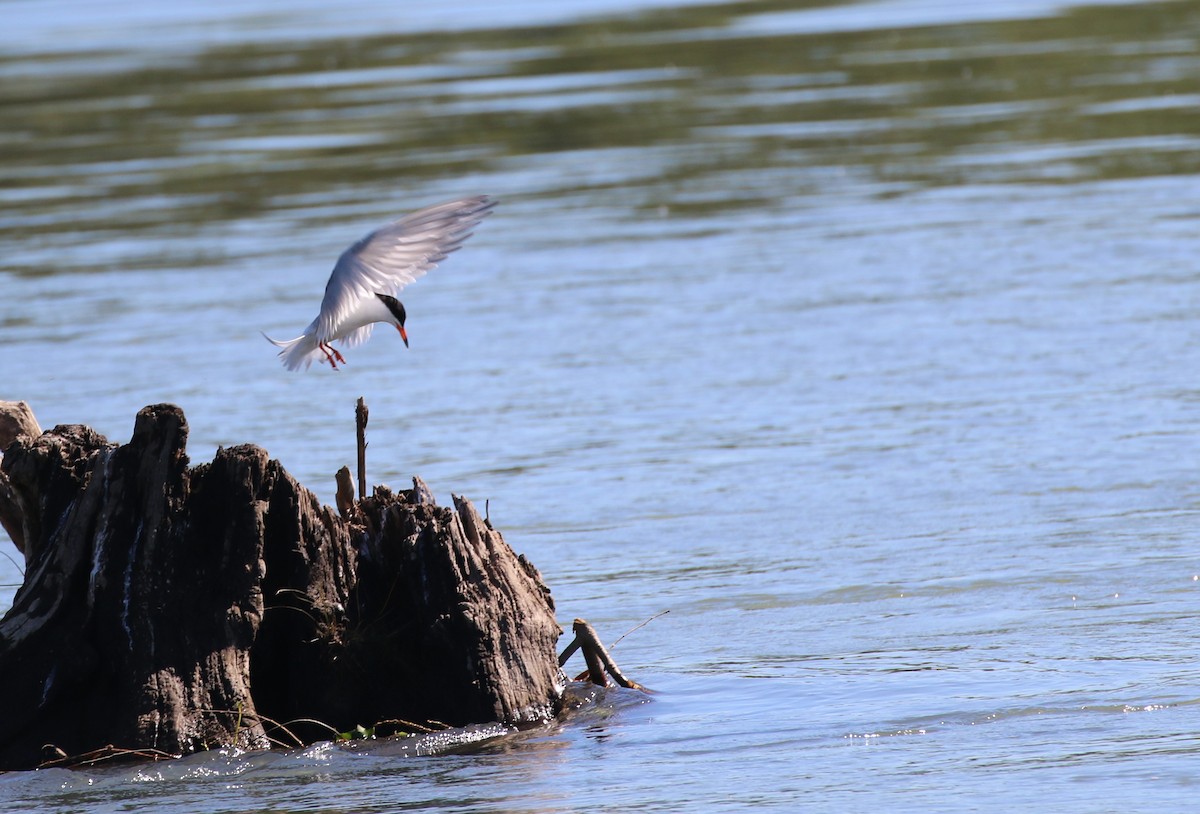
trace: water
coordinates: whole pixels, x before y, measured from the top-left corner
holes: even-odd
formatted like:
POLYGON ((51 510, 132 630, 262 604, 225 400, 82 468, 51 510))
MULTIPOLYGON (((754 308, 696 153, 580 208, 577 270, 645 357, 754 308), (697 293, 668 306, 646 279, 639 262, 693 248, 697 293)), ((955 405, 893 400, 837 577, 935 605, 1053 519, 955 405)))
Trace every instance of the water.
MULTIPOLYGON (((218 445, 257 442, 330 503, 335 469, 352 462, 354 399, 369 403, 371 479, 402 486, 417 472, 442 496, 467 494, 545 574, 564 620, 585 616, 609 639, 666 610, 614 650, 626 673, 657 690, 650 701, 613 692, 555 726, 440 757, 319 746, 293 753, 195 756, 171 765, 0 776, 0 808, 16 811, 316 811, 841 810, 1150 811, 1192 800, 1200 724, 1194 610, 1200 598, 1200 557, 1195 553, 1198 315, 1197 2, 1077 4, 1015 0, 983 6, 903 0, 854 3, 607 3, 407 8, 365 0, 336 6, 184 3, 111 13, 87 4, 6 2, 10 36, 0 48, 0 316, 2 397, 30 401, 44 426, 79 421, 124 442, 140 406, 170 400, 188 413, 193 461, 208 461, 218 445), (291 336, 311 320, 336 253, 378 222, 425 204, 481 191, 503 201, 461 254, 405 292, 412 349, 382 331, 339 372, 285 373, 257 331, 291 336)), ((20 575, 0 558, 7 598, 20 575)))

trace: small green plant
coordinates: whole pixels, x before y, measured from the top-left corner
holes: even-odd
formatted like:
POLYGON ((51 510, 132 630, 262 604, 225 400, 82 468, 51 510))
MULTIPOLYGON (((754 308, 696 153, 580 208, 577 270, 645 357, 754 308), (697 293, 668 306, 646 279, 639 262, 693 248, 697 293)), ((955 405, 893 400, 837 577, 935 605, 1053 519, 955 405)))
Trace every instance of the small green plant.
POLYGON ((350 730, 345 732, 341 732, 336 735, 336 741, 343 742, 357 740, 373 739, 375 736, 375 731, 374 727, 366 728, 361 725, 358 725, 350 730))

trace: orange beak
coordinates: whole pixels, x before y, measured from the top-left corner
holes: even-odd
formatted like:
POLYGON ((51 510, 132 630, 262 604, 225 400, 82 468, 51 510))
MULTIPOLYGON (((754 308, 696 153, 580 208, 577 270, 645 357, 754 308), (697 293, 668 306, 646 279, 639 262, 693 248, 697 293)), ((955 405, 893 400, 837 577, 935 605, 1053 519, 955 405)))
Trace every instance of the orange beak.
POLYGON ((406 348, 409 346, 409 343, 406 331, 404 327, 405 326, 397 325, 397 328, 405 344, 406 348))

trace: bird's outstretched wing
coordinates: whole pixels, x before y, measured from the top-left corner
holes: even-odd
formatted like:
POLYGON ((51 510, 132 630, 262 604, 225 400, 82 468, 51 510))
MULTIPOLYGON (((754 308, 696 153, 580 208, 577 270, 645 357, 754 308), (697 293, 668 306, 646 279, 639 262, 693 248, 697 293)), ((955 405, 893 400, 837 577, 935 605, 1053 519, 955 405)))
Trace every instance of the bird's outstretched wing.
MULTIPOLYGON (((496 202, 488 196, 480 195, 428 207, 377 229, 348 248, 338 259, 327 285, 319 315, 315 321, 315 337, 322 342, 329 342, 364 302, 375 302, 377 293, 396 295, 403 287, 426 273, 462 245, 482 219, 490 213, 496 202)), ((365 340, 371 326, 367 325, 346 338, 348 346, 365 340)))

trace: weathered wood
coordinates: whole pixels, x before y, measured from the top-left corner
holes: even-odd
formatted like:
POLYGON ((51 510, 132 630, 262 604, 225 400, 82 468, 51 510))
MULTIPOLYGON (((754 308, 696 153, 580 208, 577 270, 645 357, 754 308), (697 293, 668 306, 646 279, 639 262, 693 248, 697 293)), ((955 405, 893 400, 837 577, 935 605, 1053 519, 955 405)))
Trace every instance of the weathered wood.
POLYGON ((336 489, 335 496, 335 502, 339 515, 343 518, 350 518, 353 512, 356 501, 354 487, 349 468, 343 465, 335 474, 336 489))
POLYGON ((608 672, 621 687, 644 690, 645 688, 629 679, 621 671, 599 638, 592 626, 584 620, 576 618, 573 624, 573 631, 584 652, 586 660, 593 678, 593 683, 603 685, 603 671, 600 666, 608 672), (600 672, 600 681, 595 680, 596 672, 600 672))
POLYGON ((577 650, 582 650, 587 668, 585 675, 590 683, 603 687, 607 685, 605 669, 621 687, 646 691, 646 688, 627 678, 618 667, 592 626, 584 620, 577 618, 573 624, 574 638, 558 657, 558 663, 561 668, 577 650))
POLYGON ((362 397, 358 397, 356 408, 356 436, 357 458, 358 488, 358 496, 360 500, 366 497, 366 446, 365 431, 369 417, 369 411, 362 397))
POLYGON ((215 746, 266 747, 277 720, 306 741, 388 719, 437 720, 456 725, 497 720, 516 724, 542 720, 556 712, 562 688, 553 650, 559 634, 552 599, 536 570, 480 519, 470 502, 455 497, 453 509, 434 505, 423 483, 397 495, 380 486, 344 519, 300 485, 260 448, 247 445, 218 450, 213 462, 190 468, 185 454, 187 423, 178 407, 157 404, 139 412, 130 444, 116 446, 85 427, 67 426, 14 442, 0 464, 24 507, 36 507, 22 518, 29 568, 11 609, 0 622, 0 692, 8 712, 0 718, 0 769, 36 765, 47 742, 72 756, 107 746, 179 754, 215 746), (301 718, 319 719, 324 727, 290 723, 301 718))
POLYGON ((19 439, 6 453, 3 466, 25 506, 45 507, 26 527, 38 532, 27 539, 27 578, 0 626, 0 692, 12 714, 0 719, 0 767, 36 764, 42 744, 49 742, 72 754, 110 744, 180 753, 224 743, 257 748, 268 743, 254 719, 249 687, 249 652, 263 607, 255 586, 262 569, 256 536, 245 531, 247 515, 256 513, 253 499, 235 492, 250 482, 220 484, 186 479, 186 423, 179 409, 162 405, 139 412, 130 444, 117 448, 83 426, 58 427, 29 444, 19 439), (251 714, 239 731, 234 723, 239 707, 251 714))
MULTIPOLYGON (((42 431, 29 405, 25 402, 0 401, 0 458, 8 446, 19 437, 37 438, 42 431)), ((24 552, 25 548, 25 533, 21 520, 25 512, 19 504, 6 476, 0 471, 0 523, 18 550, 24 552)))
POLYGON ((40 435, 42 431, 36 417, 27 403, 23 401, 0 401, 0 453, 17 438, 23 435, 34 438, 40 435))

